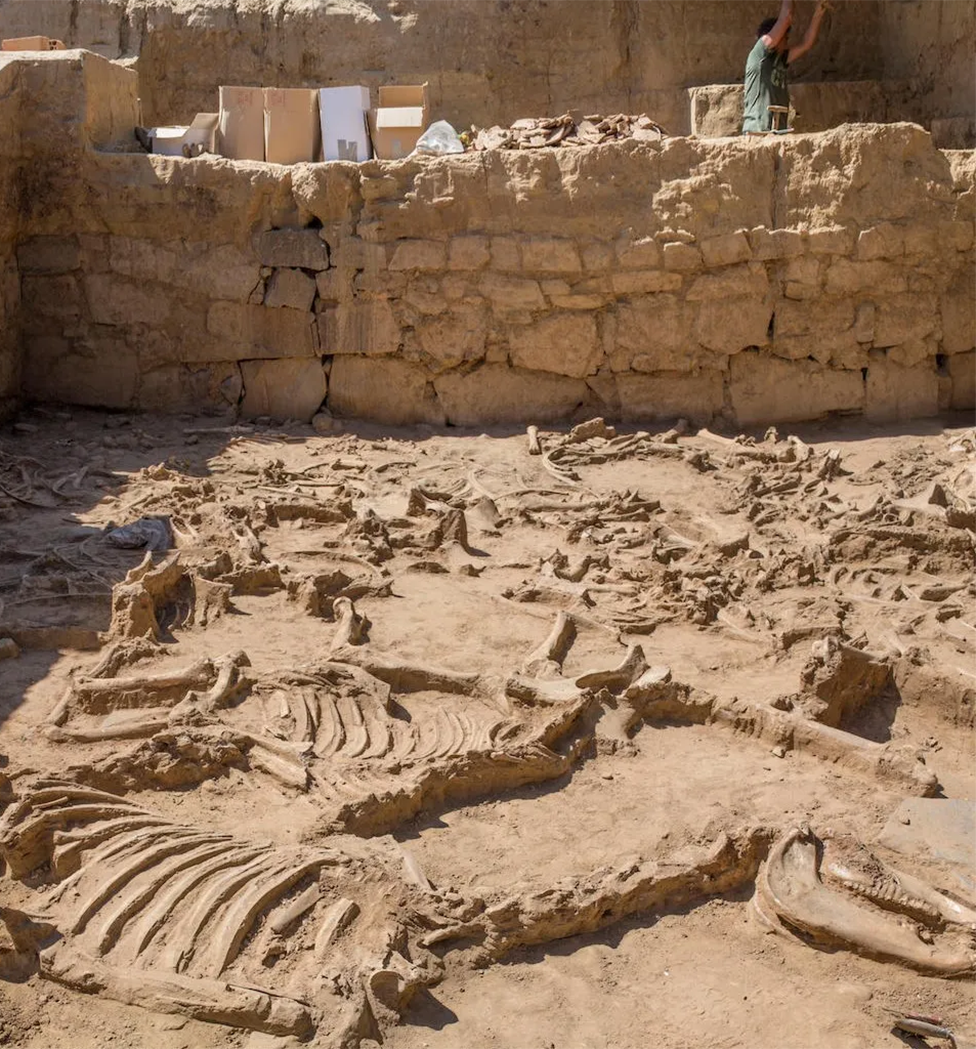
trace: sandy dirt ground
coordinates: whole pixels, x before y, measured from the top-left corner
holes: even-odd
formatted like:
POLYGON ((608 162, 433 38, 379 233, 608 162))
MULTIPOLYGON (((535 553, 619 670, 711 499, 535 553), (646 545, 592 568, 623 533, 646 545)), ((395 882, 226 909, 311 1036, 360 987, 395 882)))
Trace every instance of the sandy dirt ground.
POLYGON ((300 427, 36 408, 0 434, 0 638, 0 730, 0 1043, 33 1048, 386 1045, 390 1049, 449 1047, 872 1047, 933 1044, 891 1028, 906 1011, 939 1018, 963 1046, 976 1044, 973 974, 976 865, 964 813, 976 798, 973 555, 976 438, 963 418, 904 425, 898 431, 839 421, 735 438, 687 428, 612 431, 599 421, 534 434, 356 426, 331 437, 300 427), (154 522, 141 537, 113 532, 138 520, 154 522))

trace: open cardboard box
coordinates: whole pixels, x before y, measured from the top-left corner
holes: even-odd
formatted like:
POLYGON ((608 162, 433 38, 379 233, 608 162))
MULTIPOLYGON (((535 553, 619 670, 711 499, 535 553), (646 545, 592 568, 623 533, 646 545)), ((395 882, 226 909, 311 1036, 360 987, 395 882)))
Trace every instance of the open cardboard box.
POLYGON ((428 106, 427 83, 420 85, 392 85, 379 88, 378 107, 371 116, 370 127, 375 154, 380 159, 399 159, 408 155, 413 149, 426 128, 428 120, 428 106))
POLYGON ((66 50, 65 45, 62 41, 44 36, 37 35, 17 38, 4 39, 0 45, 0 50, 7 51, 35 51, 66 50))
POLYGON ((184 147, 199 146, 202 152, 215 153, 215 143, 219 118, 218 113, 203 113, 197 115, 188 127, 176 126, 153 128, 151 132, 152 152, 156 154, 175 156, 185 156, 184 147))

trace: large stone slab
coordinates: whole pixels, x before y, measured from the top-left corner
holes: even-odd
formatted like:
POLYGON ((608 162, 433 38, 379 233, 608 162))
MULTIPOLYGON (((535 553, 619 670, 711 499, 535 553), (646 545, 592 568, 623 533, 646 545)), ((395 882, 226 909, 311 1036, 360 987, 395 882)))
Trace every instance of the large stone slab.
POLYGON ((364 418, 387 425, 407 425, 419 423, 443 424, 444 417, 429 381, 429 373, 419 365, 399 359, 337 356, 333 362, 329 380, 328 408, 337 416, 364 418))
POLYGON ((199 339, 199 356, 195 355, 195 345, 186 345, 184 360, 197 360, 231 359, 238 360, 313 356, 318 352, 312 314, 296 310, 226 302, 214 302, 207 313, 207 330, 212 339, 199 339), (223 354, 214 358, 213 353, 223 354))
POLYGON ((499 364, 486 364, 468 373, 452 372, 436 377, 434 385, 448 422, 454 425, 467 426, 535 421, 540 423, 564 420, 589 397, 588 388, 583 380, 547 373, 515 369, 499 364))
POLYGON ((694 328, 695 337, 700 344, 715 352, 733 355, 746 348, 766 345, 769 337, 769 323, 773 313, 773 307, 767 299, 749 296, 718 300, 707 300, 700 304, 694 328))
POLYGON ((707 424, 722 410, 724 397, 722 372, 712 369, 703 369, 695 373, 667 371, 650 374, 621 374, 616 377, 616 385, 619 401, 621 418, 628 421, 648 421, 684 417, 697 424, 707 424))
POLYGON ((948 368, 951 379, 951 390, 950 407, 955 410, 973 410, 976 406, 976 353, 971 352, 951 356, 948 360, 948 368))
POLYGON ((753 350, 735 355, 730 362, 730 391, 733 410, 738 425, 744 427, 813 419, 834 412, 855 412, 862 408, 864 401, 864 385, 860 371, 844 371, 825 368, 813 361, 805 360, 786 361, 753 350))
POLYGON ((662 371, 691 371, 699 355, 698 348, 689 337, 690 322, 695 307, 686 305, 673 295, 662 294, 645 296, 620 303, 616 311, 615 326, 611 330, 611 346, 608 351, 611 366, 616 373, 632 370, 643 372, 662 371))
POLYGON ((326 354, 379 356, 395 353, 401 347, 402 331, 397 322, 388 299, 380 298, 361 302, 343 303, 320 314, 318 318, 318 327, 322 352, 326 354))
POLYGON ((241 407, 241 414, 248 419, 266 415, 279 420, 292 419, 309 422, 327 396, 328 385, 325 372, 320 359, 296 358, 294 359, 245 361, 240 364, 244 387, 244 397, 241 407))
POLYGON ((276 270, 269 279, 264 300, 264 306, 276 308, 288 308, 305 311, 311 309, 316 292, 316 282, 300 270, 284 268, 276 270))
POLYGON ((579 378, 595 373, 602 357, 602 348, 598 342, 596 320, 591 314, 578 312, 552 313, 531 324, 512 328, 509 335, 511 358, 514 365, 528 370, 543 371, 579 378))
POLYGON ((328 269, 330 264, 329 249, 327 243, 321 238, 316 230, 283 229, 266 231, 254 236, 254 248, 261 264, 268 266, 311 269, 316 271, 328 269))
POLYGON ((890 360, 883 350, 874 350, 870 353, 867 371, 865 413, 868 418, 878 421, 891 421, 934 416, 938 412, 939 396, 939 382, 934 359, 926 360, 913 367, 905 367, 890 360))

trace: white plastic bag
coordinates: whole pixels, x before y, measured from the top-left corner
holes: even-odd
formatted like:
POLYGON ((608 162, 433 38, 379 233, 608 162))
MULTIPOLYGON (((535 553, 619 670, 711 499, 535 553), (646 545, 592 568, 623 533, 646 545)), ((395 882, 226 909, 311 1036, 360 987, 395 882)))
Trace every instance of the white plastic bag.
POLYGON ((418 140, 414 152, 429 155, 442 155, 462 153, 466 150, 454 128, 446 121, 441 120, 431 124, 418 140))

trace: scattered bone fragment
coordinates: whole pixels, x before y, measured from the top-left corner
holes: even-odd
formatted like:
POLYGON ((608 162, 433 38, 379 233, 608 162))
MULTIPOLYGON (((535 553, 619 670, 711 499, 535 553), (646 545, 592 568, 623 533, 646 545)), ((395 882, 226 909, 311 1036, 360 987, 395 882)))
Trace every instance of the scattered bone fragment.
POLYGON ((577 122, 568 114, 556 117, 518 119, 509 127, 472 128, 470 132, 473 150, 521 149, 599 145, 605 142, 631 139, 642 142, 659 141, 667 134, 660 126, 645 114, 635 115, 615 114, 606 116, 588 115, 577 122))

